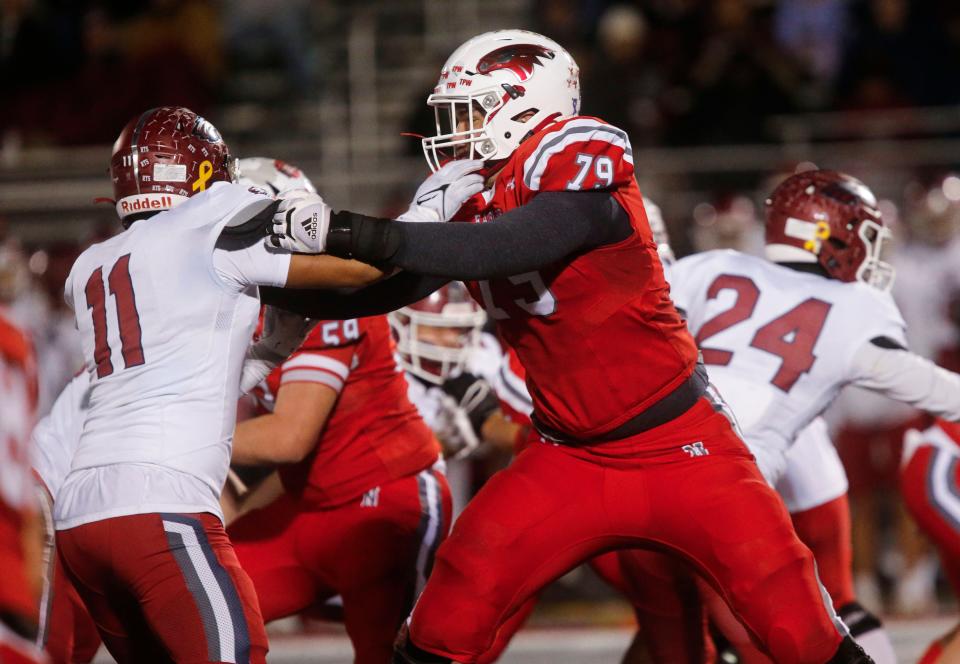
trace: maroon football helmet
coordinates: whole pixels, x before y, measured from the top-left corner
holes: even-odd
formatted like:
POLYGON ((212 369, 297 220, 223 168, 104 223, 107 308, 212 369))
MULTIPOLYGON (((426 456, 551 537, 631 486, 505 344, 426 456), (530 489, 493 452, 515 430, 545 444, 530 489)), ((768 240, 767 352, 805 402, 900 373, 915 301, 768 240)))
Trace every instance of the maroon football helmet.
POLYGON ((831 278, 847 282, 860 281, 883 290, 889 290, 893 283, 894 271, 891 265, 881 259, 882 244, 892 236, 889 229, 885 227, 874 195, 861 181, 843 173, 826 170, 812 170, 793 175, 781 183, 766 201, 766 256, 776 262, 803 262, 818 263, 831 278))
POLYGON ((149 110, 132 119, 124 128, 114 144, 110 169, 117 212, 125 226, 139 218, 173 207, 218 181, 236 181, 235 160, 230 156, 228 148, 217 130, 211 123, 185 107, 161 107, 149 110))

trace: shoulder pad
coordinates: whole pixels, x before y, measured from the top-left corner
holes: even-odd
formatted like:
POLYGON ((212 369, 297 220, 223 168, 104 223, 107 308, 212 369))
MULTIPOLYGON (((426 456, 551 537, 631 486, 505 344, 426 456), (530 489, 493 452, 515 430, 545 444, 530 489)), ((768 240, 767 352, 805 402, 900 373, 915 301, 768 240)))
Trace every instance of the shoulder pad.
POLYGON ((530 191, 571 191, 612 188, 628 182, 634 175, 632 147, 625 131, 597 119, 586 117, 577 117, 551 127, 539 137, 537 144, 525 160, 523 166, 523 183, 530 191))

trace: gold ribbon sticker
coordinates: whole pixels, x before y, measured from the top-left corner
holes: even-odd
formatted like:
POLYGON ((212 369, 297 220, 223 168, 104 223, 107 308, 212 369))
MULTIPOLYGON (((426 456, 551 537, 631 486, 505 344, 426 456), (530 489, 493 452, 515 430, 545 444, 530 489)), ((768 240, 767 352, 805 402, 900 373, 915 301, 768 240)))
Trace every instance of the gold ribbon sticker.
POLYGON ((829 238, 831 234, 829 226, 826 221, 817 221, 814 238, 805 242, 804 247, 806 250, 814 253, 819 253, 823 241, 829 238))
POLYGON ((213 176, 213 168, 212 163, 207 159, 200 163, 198 179, 193 182, 192 189, 194 191, 205 191, 207 181, 213 176))

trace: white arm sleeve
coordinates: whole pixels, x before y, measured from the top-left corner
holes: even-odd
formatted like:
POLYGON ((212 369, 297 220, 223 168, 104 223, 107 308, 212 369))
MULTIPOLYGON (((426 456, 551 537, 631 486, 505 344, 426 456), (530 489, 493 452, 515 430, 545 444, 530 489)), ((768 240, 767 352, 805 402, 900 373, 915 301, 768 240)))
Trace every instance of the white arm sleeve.
POLYGON ((234 287, 239 291, 251 285, 283 287, 286 283, 291 259, 291 255, 287 252, 267 248, 262 242, 256 242, 248 248, 228 250, 218 247, 214 249, 213 258, 214 269, 220 278, 227 284, 234 287))
POLYGON ((878 392, 892 399, 906 403, 952 421, 960 421, 960 374, 953 373, 914 353, 902 349, 885 348, 868 341, 853 356, 854 384, 878 392))

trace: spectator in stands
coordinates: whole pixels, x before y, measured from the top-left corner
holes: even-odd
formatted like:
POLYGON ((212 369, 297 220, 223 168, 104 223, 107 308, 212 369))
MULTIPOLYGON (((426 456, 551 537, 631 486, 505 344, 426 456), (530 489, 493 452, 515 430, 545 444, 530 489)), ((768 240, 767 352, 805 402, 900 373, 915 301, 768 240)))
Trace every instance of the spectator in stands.
POLYGON ((937 20, 931 3, 909 2, 905 0, 865 0, 854 6, 854 28, 845 53, 843 69, 837 84, 837 100, 839 105, 851 108, 886 108, 910 105, 932 105, 956 102, 959 95, 957 70, 952 56, 956 51, 942 25, 937 20))

